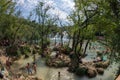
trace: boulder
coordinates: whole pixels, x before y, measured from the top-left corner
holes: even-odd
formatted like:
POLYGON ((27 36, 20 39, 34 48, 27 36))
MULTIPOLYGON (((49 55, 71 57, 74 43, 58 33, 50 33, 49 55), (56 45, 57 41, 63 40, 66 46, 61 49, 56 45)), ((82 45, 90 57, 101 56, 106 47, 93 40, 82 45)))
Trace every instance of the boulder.
POLYGON ((103 66, 103 62, 97 62, 94 64, 96 68, 104 67, 103 66))
POLYGON ((39 45, 35 45, 34 48, 38 50, 39 48, 40 50, 40 46, 39 45))
POLYGON ((25 78, 22 74, 20 77, 21 80, 25 80, 25 78))
POLYGON ((107 61, 103 62, 103 68, 107 68, 109 66, 110 62, 108 59, 107 61))
POLYGON ((84 76, 86 74, 87 68, 86 66, 79 66, 76 70, 76 72, 75 73, 80 76, 84 76))
POLYGON ((91 78, 95 77, 97 74, 97 72, 95 68, 93 67, 89 67, 91 68, 88 68, 87 72, 87 76, 91 78))
POLYGON ((69 66, 70 60, 71 59, 67 56, 62 54, 57 57, 53 58, 53 57, 46 60, 46 64, 51 67, 51 66, 56 67, 65 67, 69 66))
POLYGON ((26 69, 25 67, 20 67, 19 70, 23 70, 22 71, 26 69))
POLYGON ((107 61, 97 62, 95 63, 95 67, 100 68, 107 68, 109 66, 110 62, 108 59, 107 61))
POLYGON ((58 47, 54 47, 53 50, 54 51, 59 51, 59 48, 58 47))
POLYGON ((30 80, 43 80, 35 76, 28 76, 27 78, 30 80))
POLYGON ((102 68, 97 68, 98 75, 99 74, 103 75, 102 74, 104 73, 104 69, 102 68))

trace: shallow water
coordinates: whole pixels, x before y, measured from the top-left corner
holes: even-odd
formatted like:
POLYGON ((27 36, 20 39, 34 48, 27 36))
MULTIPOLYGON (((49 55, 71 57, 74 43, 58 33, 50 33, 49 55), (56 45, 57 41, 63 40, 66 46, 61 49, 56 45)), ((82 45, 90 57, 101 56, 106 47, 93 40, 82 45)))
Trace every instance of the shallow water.
MULTIPOLYGON (((42 78, 42 80, 114 80, 116 71, 117 71, 118 64, 114 63, 113 63, 106 69, 105 70, 103 75, 98 75, 94 78, 89 78, 85 76, 81 77, 74 75, 74 74, 67 71, 67 68, 51 68, 46 66, 45 64, 45 60, 43 58, 39 57, 37 60, 37 72, 36 76, 40 78, 42 78), (58 73, 59 71, 61 75, 59 79, 58 77, 58 73)), ((86 53, 89 55, 84 59, 91 61, 92 61, 93 58, 96 57, 96 51, 99 50, 104 50, 105 48, 98 46, 96 45, 101 45, 97 43, 93 46, 95 46, 99 47, 95 49, 97 50, 89 50, 88 48, 86 53)), ((22 61, 22 66, 24 66, 28 63, 26 62, 32 62, 33 59, 31 58, 29 58, 22 61)))
MULTIPOLYGON (((37 72, 36 76, 43 79, 44 80, 114 80, 116 71, 117 71, 117 68, 118 64, 112 63, 105 71, 103 75, 98 75, 94 78, 89 78, 85 76, 84 77, 80 77, 75 75, 74 74, 67 71, 67 68, 51 68, 46 66, 45 64, 45 60, 43 58, 39 57, 37 61, 37 72), (58 79, 58 72, 62 73, 61 74, 60 79, 58 79)), ((27 63, 28 62, 32 62, 32 58, 28 58, 30 59, 25 59, 21 66, 25 66, 27 63)))
POLYGON ((116 64, 114 63, 109 66, 105 71, 103 75, 98 75, 94 78, 87 78, 86 76, 82 77, 77 76, 72 73, 68 72, 67 69, 68 68, 51 68, 47 67, 44 63, 44 59, 43 61, 40 57, 37 62, 38 66, 37 73, 36 77, 37 76, 43 79, 44 80, 59 80, 58 77, 58 72, 60 72, 61 73, 60 80, 114 80, 115 76, 115 71, 116 73, 118 64, 116 64))
MULTIPOLYGON (((115 76, 115 71, 116 73, 118 64, 112 63, 105 71, 103 75, 98 75, 94 78, 89 78, 85 76, 81 77, 74 75, 74 74, 67 71, 67 68, 51 68, 46 66, 45 64, 45 60, 43 58, 39 57, 37 60, 37 72, 36 76, 43 79, 44 80, 110 80, 114 80, 115 76), (60 79, 58 77, 58 72, 60 72, 61 76, 60 75, 60 79)), ((27 64, 27 62, 32 62, 32 58, 28 58, 30 59, 25 59, 22 65, 26 66, 24 65, 27 64)))

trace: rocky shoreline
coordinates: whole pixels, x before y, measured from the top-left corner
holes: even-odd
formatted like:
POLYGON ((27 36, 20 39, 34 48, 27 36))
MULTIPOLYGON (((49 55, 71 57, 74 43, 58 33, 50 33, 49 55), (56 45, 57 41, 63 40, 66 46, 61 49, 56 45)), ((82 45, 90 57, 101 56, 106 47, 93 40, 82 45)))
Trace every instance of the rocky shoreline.
POLYGON ((67 56, 64 52, 70 53, 64 50, 66 49, 60 48, 62 49, 58 48, 53 48, 58 51, 59 51, 59 53, 55 53, 57 54, 53 57, 49 57, 46 61, 46 65, 50 67, 60 68, 63 67, 68 67, 68 71, 75 73, 76 75, 83 76, 85 75, 89 77, 89 78, 96 77, 97 74, 103 75, 104 74, 104 70, 110 65, 110 61, 109 60, 103 61, 99 61, 93 62, 95 61, 89 62, 90 61, 86 62, 82 61, 82 63, 79 63, 79 66, 77 68, 72 64, 70 56, 67 54, 67 56))
POLYGON ((20 67, 19 65, 17 66, 13 66, 16 64, 21 64, 18 62, 21 62, 20 59, 13 60, 14 58, 11 59, 12 61, 11 67, 12 68, 8 69, 7 70, 6 61, 8 58, 9 57, 5 56, 5 51, 2 49, 0 49, 0 55, 1 53, 0 58, 0 70, 4 69, 2 70, 4 71, 0 71, 2 73, 3 77, 3 79, 1 76, 1 79, 6 80, 43 80, 37 77, 33 74, 32 75, 28 75, 25 71, 25 67, 20 67))

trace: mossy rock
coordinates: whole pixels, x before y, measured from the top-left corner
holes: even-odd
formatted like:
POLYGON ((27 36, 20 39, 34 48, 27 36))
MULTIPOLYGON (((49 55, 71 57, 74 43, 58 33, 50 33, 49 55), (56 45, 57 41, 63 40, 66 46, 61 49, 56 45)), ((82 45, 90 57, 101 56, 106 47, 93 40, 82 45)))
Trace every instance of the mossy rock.
POLYGON ((59 51, 59 50, 56 46, 55 48, 54 46, 53 51, 59 51))
POLYGON ((21 54, 27 54, 31 52, 31 50, 29 46, 21 46, 20 51, 21 49, 21 54))
POLYGON ((94 66, 98 68, 103 67, 103 63, 101 62, 97 62, 93 65, 96 65, 94 66))
POLYGON ((87 72, 87 76, 90 78, 96 77, 97 73, 96 69, 94 68, 88 68, 87 72))
POLYGON ((107 61, 103 62, 96 62, 95 65, 96 68, 107 68, 109 66, 110 62, 108 59, 107 61))
POLYGON ((75 73, 80 76, 84 76, 86 74, 87 68, 85 67, 81 67, 77 68, 75 73))
POLYGON ((70 72, 74 72, 72 73, 76 72, 76 68, 73 66, 69 66, 68 71, 70 72))
POLYGON ((110 61, 108 60, 104 62, 103 63, 103 68, 107 68, 110 64, 110 61))
POLYGON ((104 74, 104 69, 102 68, 97 68, 97 70, 98 74, 102 74, 100 75, 104 74))
POLYGON ((70 47, 66 46, 64 46, 63 49, 63 53, 67 55, 69 55, 72 50, 70 47))
POLYGON ((51 59, 53 58, 50 58, 46 60, 46 65, 50 66, 51 67, 56 67, 57 68, 62 67, 66 67, 70 64, 67 62, 66 62, 63 60, 57 58, 51 59))
POLYGON ((34 48, 38 50, 39 48, 40 50, 40 46, 39 45, 35 45, 34 48))

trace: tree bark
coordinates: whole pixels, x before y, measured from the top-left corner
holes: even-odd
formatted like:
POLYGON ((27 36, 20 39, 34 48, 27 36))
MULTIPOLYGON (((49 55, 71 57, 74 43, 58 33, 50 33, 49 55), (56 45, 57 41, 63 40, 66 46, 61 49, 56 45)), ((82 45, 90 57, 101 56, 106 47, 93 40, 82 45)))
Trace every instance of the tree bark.
POLYGON ((90 41, 91 40, 87 40, 85 47, 83 54, 84 56, 86 53, 86 52, 88 45, 90 41))

